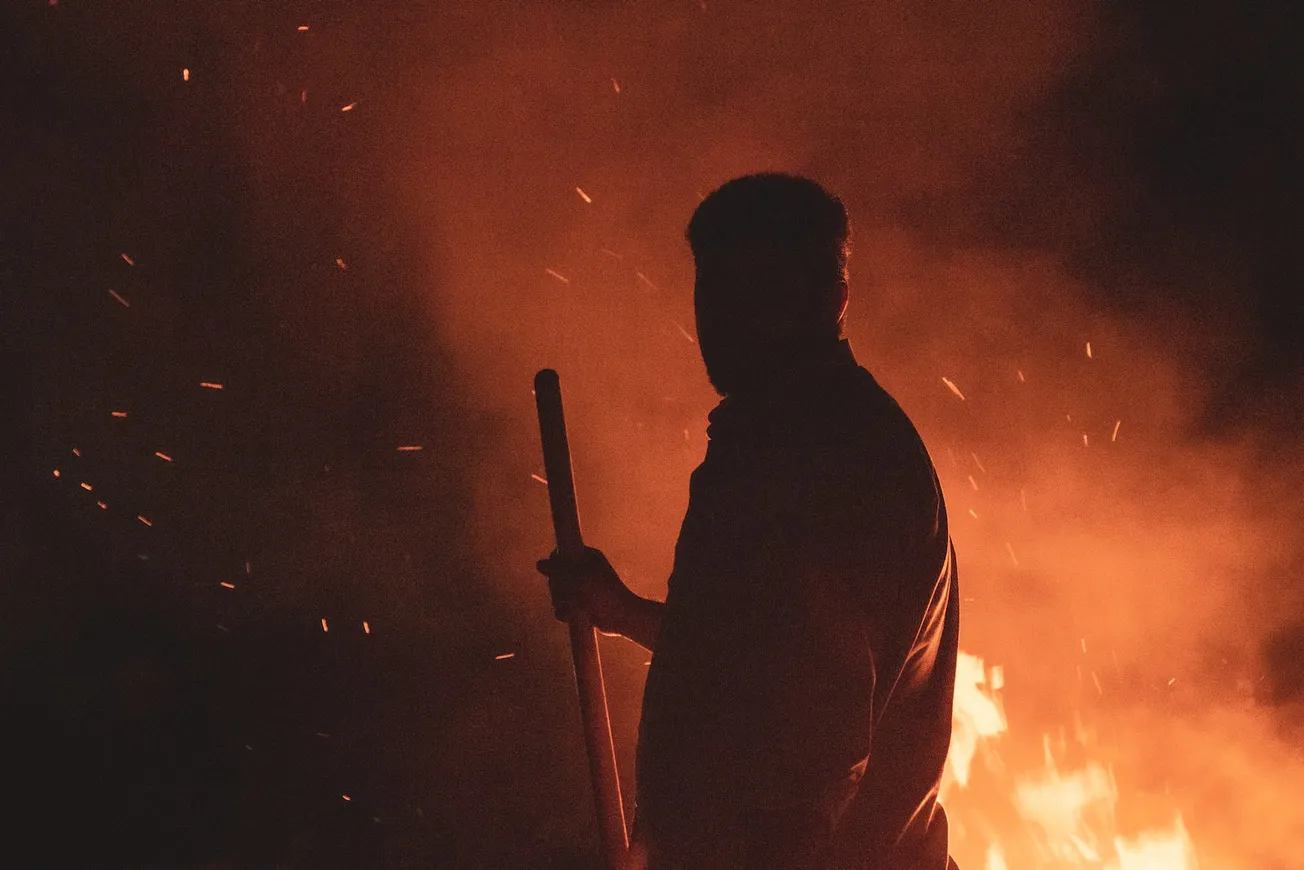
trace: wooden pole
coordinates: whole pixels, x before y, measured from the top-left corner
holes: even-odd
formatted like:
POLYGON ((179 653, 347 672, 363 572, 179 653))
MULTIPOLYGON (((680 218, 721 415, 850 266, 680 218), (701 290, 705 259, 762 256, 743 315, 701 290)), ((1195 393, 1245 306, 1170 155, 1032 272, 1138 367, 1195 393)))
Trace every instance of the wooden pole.
MULTIPOLYGON (((623 870, 628 856, 628 840, 596 633, 586 614, 575 614, 569 625, 570 639, 591 778, 598 818, 602 849, 608 870, 623 870)), ((544 369, 536 374, 534 385, 549 496, 558 554, 563 558, 579 559, 585 552, 580 526, 558 375, 554 370, 544 369)))

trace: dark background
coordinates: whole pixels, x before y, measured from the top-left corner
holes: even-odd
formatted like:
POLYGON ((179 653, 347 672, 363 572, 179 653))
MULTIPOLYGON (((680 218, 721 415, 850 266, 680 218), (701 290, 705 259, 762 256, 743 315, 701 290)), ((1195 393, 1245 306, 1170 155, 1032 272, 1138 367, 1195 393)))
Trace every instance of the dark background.
MULTIPOLYGON (((378 65, 348 70, 366 93, 392 91, 390 129, 398 125, 412 82, 385 78, 435 52, 454 67, 493 39, 482 17, 448 6, 438 26, 406 4, 17 2, 0 18, 0 311, 5 389, 0 667, 4 851, 22 866, 189 867, 592 867, 593 832, 582 822, 540 823, 540 795, 584 809, 584 776, 566 671, 526 672, 493 656, 518 648, 524 617, 482 594, 485 568, 470 545, 471 487, 487 444, 501 443, 505 422, 476 403, 423 300, 443 279, 420 228, 392 204, 392 163, 376 128, 351 123, 328 41, 363 45, 378 65)), ((1235 326, 1242 339, 1214 354, 1190 347, 1190 375, 1210 385, 1199 437, 1291 452, 1304 419, 1304 80, 1299 67, 1300 23, 1288 4, 1108 3, 1093 11, 1095 47, 1066 67, 1058 84, 1022 110, 1017 172, 976 173, 945 196, 965 205, 939 211, 928 195, 904 202, 892 219, 936 245, 1052 250, 1094 289, 1096 306, 1120 317, 1235 326)), ((1299 641, 1287 630, 1269 643, 1274 693, 1300 692, 1299 641)), ((680 4, 684 28, 707 27, 716 5, 680 4)), ((1180 347, 1185 338, 1156 329, 1155 342, 1180 347)), ((546 5, 510 14, 549 20, 546 5)))

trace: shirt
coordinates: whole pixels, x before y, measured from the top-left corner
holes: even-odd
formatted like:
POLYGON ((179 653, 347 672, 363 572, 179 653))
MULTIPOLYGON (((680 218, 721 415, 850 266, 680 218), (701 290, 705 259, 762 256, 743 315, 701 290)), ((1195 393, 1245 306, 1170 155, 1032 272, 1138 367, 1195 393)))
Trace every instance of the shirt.
POLYGON ((942 493, 926 449, 910 420, 841 341, 759 393, 726 397, 709 416, 707 455, 692 475, 658 639, 647 677, 636 754, 635 839, 647 845, 650 870, 861 868, 947 870, 947 819, 936 798, 949 743, 959 620, 957 577, 942 493))

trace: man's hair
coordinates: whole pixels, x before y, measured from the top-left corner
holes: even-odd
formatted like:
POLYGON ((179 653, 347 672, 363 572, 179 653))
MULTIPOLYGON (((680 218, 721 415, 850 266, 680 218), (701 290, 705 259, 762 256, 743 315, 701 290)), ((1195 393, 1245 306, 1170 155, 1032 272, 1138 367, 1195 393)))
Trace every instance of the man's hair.
POLYGON ((686 236, 696 260, 743 246, 763 246, 790 253, 818 288, 822 289, 847 280, 847 267, 850 245, 850 228, 846 210, 841 200, 810 179, 781 173, 760 173, 740 177, 727 182, 711 193, 699 204, 688 225, 686 236))

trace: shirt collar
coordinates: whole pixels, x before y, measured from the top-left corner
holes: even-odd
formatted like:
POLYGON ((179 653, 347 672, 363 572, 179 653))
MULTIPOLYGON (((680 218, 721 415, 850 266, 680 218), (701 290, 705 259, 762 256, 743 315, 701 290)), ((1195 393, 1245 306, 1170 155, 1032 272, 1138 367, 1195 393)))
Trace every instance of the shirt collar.
POLYGON ((708 415, 707 436, 713 439, 742 430, 749 429, 773 416, 773 410, 789 405, 831 374, 859 367, 848 339, 842 339, 817 354, 803 359, 793 365, 771 383, 754 393, 727 396, 708 415))

